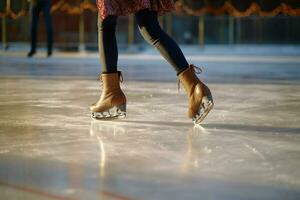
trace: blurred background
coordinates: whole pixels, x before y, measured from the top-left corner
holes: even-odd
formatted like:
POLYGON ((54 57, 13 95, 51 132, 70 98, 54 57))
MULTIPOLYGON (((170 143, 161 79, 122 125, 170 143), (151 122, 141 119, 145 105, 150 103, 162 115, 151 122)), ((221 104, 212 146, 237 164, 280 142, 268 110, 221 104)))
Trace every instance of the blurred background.
MULTIPOLYGON (((252 45, 267 45, 280 44, 291 45, 300 44, 300 0, 187 0, 175 0, 176 11, 168 14, 160 18, 161 25, 179 44, 196 45, 204 46, 207 45, 239 45, 243 44, 252 45)), ((69 51, 97 50, 97 9, 95 0, 53 0, 51 9, 54 26, 54 47, 56 50, 69 51)), ((1 36, 1 47, 7 49, 18 46, 19 48, 25 45, 29 46, 30 32, 30 2, 27 0, 0 0, 1 36)), ((133 17, 120 17, 118 28, 118 42, 120 48, 127 48, 133 45, 142 48, 146 45, 139 33, 133 17)), ((47 37, 42 17, 39 22, 39 46, 45 46, 47 37)))

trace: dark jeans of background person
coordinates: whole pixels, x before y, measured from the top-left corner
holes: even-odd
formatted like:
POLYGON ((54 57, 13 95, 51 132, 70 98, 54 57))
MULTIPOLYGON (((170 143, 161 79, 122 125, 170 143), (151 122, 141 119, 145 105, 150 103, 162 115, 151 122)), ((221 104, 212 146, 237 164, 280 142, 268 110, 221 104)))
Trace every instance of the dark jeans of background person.
POLYGON ((38 23, 40 14, 42 11, 44 19, 46 27, 47 35, 47 50, 48 56, 51 56, 52 52, 53 40, 53 33, 52 20, 50 12, 51 8, 51 0, 35 0, 35 3, 33 3, 32 10, 31 29, 31 50, 29 54, 32 53, 31 57, 36 51, 37 39, 38 23))
MULTIPOLYGON (((181 50, 174 40, 167 35, 161 28, 158 21, 156 12, 147 9, 137 12, 135 15, 139 29, 141 33, 145 40, 156 48, 157 48, 161 55, 173 66, 177 73, 177 75, 189 67, 189 65, 184 56, 181 50)), ((102 66, 102 72, 107 73, 113 73, 117 71, 118 53, 116 37, 115 32, 116 32, 117 16, 107 16, 104 20, 100 19, 98 23, 98 35, 100 59, 102 66)))

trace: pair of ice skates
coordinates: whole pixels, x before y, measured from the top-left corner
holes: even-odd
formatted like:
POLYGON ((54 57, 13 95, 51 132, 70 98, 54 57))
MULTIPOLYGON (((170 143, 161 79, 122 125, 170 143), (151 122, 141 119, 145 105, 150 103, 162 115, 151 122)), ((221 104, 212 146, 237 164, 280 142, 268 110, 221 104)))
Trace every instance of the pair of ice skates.
MULTIPOLYGON (((121 72, 106 74, 102 74, 101 77, 103 84, 103 90, 100 98, 98 102, 90 107, 91 113, 93 118, 101 120, 118 119, 126 117, 126 98, 123 92, 120 87, 120 84, 123 80, 121 72)), ((179 80, 183 85, 186 91, 188 99, 188 117, 192 119, 195 124, 200 124, 204 119, 213 107, 213 99, 210 91, 208 87, 197 78, 195 70, 196 68, 193 64, 189 68, 179 74, 179 80)))

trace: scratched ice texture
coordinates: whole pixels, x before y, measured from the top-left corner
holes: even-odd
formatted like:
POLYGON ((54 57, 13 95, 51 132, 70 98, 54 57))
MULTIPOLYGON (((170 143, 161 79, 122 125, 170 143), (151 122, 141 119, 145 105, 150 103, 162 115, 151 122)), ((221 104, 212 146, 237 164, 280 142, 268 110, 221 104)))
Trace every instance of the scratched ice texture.
POLYGON ((62 56, 46 59, 41 56, 30 60, 16 56, 0 56, 0 199, 130 199, 139 200, 170 199, 210 199, 223 200, 246 199, 300 199, 300 60, 294 57, 290 60, 276 57, 243 59, 238 57, 231 60, 210 57, 190 58, 196 65, 205 65, 201 78, 208 83, 214 95, 215 107, 202 126, 194 127, 190 120, 186 118, 187 102, 183 89, 178 93, 175 73, 165 62, 154 57, 148 57, 139 59, 134 56, 121 56, 120 64, 124 77, 123 88, 128 100, 127 119, 115 121, 96 121, 91 119, 88 106, 96 101, 102 90, 97 79, 99 68, 97 56, 86 58, 84 56, 71 58, 62 56))

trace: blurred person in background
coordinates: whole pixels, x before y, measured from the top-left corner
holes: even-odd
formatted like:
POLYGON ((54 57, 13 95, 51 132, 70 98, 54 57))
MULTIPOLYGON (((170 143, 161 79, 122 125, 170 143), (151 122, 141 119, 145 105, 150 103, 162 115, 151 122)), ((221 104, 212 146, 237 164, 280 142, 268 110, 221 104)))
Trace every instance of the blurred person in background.
POLYGON ((44 19, 47 33, 48 40, 47 38, 47 55, 49 58, 52 54, 53 39, 53 35, 52 20, 50 12, 51 10, 51 0, 29 0, 31 3, 31 49, 27 55, 28 57, 32 57, 36 52, 37 41, 38 23, 40 12, 41 14, 42 11, 44 19))
MULTIPOLYGON (((162 56, 166 59, 176 72, 179 80, 183 85, 186 91, 188 99, 188 117, 192 119, 195 124, 199 124, 206 116, 213 107, 213 99, 209 88, 204 83, 200 81, 196 75, 199 69, 193 65, 188 63, 180 48, 174 40, 161 29, 157 16, 173 10, 174 6, 173 0, 97 0, 97 5, 99 14, 98 19, 98 35, 100 59, 102 67, 101 79, 103 84, 103 88, 101 96, 97 103, 90 107, 92 117, 96 119, 105 119, 124 118, 126 115, 126 98, 120 87, 120 81, 122 81, 122 74, 117 70, 118 62, 118 51, 116 37, 115 35, 118 16, 125 15, 134 14, 140 31, 145 40, 159 51, 162 56)), ((145 112, 145 115, 150 114, 145 112)))

